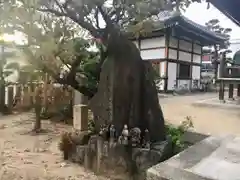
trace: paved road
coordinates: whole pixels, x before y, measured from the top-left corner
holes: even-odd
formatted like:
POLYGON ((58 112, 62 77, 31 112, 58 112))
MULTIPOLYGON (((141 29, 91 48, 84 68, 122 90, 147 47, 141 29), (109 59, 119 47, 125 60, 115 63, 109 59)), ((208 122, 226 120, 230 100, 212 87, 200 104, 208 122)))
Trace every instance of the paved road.
POLYGON ((196 107, 192 106, 192 103, 201 100, 218 97, 218 93, 206 93, 204 94, 197 94, 185 96, 173 96, 166 98, 160 98, 160 104, 161 104, 166 121, 167 122, 177 125, 179 125, 181 121, 185 120, 186 116, 191 116, 194 126, 194 131, 205 134, 210 134, 214 135, 223 134, 240 134, 240 111, 232 110, 219 109, 215 108, 196 107))

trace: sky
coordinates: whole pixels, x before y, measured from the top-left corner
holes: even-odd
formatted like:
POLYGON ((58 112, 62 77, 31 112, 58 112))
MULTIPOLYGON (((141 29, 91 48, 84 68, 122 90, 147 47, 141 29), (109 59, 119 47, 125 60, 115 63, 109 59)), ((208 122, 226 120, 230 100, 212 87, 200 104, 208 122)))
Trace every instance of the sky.
MULTIPOLYGON (((207 3, 192 3, 186 10, 183 14, 190 19, 197 23, 202 24, 200 25, 205 25, 206 22, 212 19, 219 19, 220 23, 221 26, 223 27, 232 28, 231 37, 231 39, 240 39, 240 28, 229 19, 217 9, 212 5, 211 4, 209 9, 207 9, 207 3)), ((4 38, 11 41, 11 40, 15 40, 17 42, 21 42, 21 35, 18 34, 14 36, 9 36, 9 35, 5 37, 4 38)))
POLYGON ((190 19, 199 24, 204 25, 205 25, 206 22, 212 19, 219 19, 220 23, 221 26, 227 28, 232 28, 231 37, 231 39, 240 39, 240 28, 217 9, 212 5, 210 3, 210 7, 211 8, 207 9, 207 3, 192 3, 188 8, 183 14, 190 19))

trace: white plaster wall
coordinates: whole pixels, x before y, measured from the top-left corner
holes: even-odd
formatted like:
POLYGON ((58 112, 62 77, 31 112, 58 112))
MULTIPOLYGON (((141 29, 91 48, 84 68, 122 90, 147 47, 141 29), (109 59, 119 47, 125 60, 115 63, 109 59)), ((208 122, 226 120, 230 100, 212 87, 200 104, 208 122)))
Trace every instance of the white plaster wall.
POLYGON ((177 50, 172 49, 168 49, 169 53, 169 59, 176 59, 177 61, 177 50))
POLYGON ((193 66, 192 69, 192 79, 200 79, 200 75, 201 71, 200 66, 193 66))
POLYGON ((196 44, 194 44, 194 49, 192 50, 196 53, 202 54, 201 53, 201 51, 202 47, 200 45, 196 44))
POLYGON ((176 63, 173 63, 169 62, 168 65, 168 84, 167 89, 170 90, 174 90, 174 87, 176 83, 176 77, 177 76, 176 72, 177 74, 176 69, 176 65, 177 67, 176 63))
POLYGON ((184 50, 191 52, 192 50, 192 43, 182 40, 180 40, 179 43, 179 49, 184 50))
POLYGON ((191 62, 191 54, 186 52, 180 51, 179 52, 179 60, 190 62, 191 62))
POLYGON ((201 70, 200 66, 193 66, 192 69, 192 87, 195 88, 197 88, 193 86, 196 86, 194 84, 194 80, 198 80, 198 87, 200 87, 200 80, 201 70))
POLYGON ((162 77, 166 76, 166 62, 160 62, 160 76, 162 77))
POLYGON ((160 47, 165 47, 165 36, 160 37, 152 38, 141 40, 140 45, 141 49, 151 48, 160 47))
POLYGON ((194 54, 193 57, 193 62, 197 63, 201 63, 201 56, 199 55, 194 54))
POLYGON ((177 48, 177 46, 178 40, 176 38, 172 37, 170 37, 169 46, 172 47, 177 48))
POLYGON ((165 58, 165 50, 164 48, 162 49, 155 49, 145 50, 141 50, 141 56, 143 60, 147 60, 158 59, 165 58))
POLYGON ((178 80, 178 89, 190 89, 191 80, 178 80))

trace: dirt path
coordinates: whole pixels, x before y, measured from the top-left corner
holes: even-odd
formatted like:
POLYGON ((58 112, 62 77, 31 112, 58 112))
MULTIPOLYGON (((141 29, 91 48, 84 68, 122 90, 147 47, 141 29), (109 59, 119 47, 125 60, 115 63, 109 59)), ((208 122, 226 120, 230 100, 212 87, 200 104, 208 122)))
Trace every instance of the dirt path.
POLYGON ((62 160, 60 152, 58 149, 58 145, 59 139, 61 132, 66 131, 70 131, 71 127, 65 125, 59 124, 52 124, 47 121, 44 121, 43 128, 49 130, 48 133, 41 135, 35 136, 30 134, 29 132, 32 128, 33 116, 31 113, 18 115, 2 116, 0 118, 0 167, 1 165, 0 178, 2 180, 18 180, 22 179, 27 180, 66 180, 64 179, 73 180, 106 180, 107 178, 96 176, 92 173, 87 171, 82 167, 78 165, 74 164, 70 164, 62 160))
POLYGON ((201 133, 210 135, 229 134, 240 134, 240 111, 214 108, 206 107, 196 107, 192 106, 192 103, 201 100, 218 97, 218 93, 207 93, 205 94, 197 94, 185 96, 178 96, 166 98, 160 98, 160 103, 162 107, 165 118, 167 122, 177 125, 187 117, 185 116, 191 116, 194 126, 194 131, 201 133))

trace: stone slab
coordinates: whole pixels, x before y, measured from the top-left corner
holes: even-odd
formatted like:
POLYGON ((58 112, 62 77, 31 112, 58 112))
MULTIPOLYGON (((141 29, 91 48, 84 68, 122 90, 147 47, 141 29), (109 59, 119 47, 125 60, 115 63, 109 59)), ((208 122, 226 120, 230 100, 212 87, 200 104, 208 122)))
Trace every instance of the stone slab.
POLYGON ((78 104, 80 105, 74 105, 73 112, 73 125, 74 129, 81 131, 88 131, 88 106, 83 104, 78 104))
POLYGON ((156 165, 147 170, 147 180, 178 180, 182 179, 187 180, 234 180, 240 180, 240 136, 228 135, 223 136, 211 136, 196 144, 175 156, 168 160, 162 163, 156 165))

